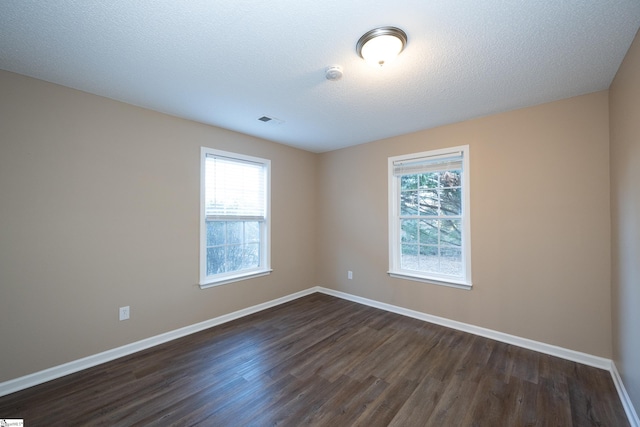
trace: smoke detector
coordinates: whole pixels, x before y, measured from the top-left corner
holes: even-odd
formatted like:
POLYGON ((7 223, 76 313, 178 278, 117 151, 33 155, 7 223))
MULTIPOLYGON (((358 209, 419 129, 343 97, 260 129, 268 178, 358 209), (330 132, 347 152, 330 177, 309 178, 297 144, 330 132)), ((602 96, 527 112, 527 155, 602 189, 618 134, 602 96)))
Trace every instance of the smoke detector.
POLYGON ((343 75, 342 67, 338 66, 339 65, 335 65, 327 68, 325 74, 326 79, 332 81, 336 81, 341 79, 343 75))

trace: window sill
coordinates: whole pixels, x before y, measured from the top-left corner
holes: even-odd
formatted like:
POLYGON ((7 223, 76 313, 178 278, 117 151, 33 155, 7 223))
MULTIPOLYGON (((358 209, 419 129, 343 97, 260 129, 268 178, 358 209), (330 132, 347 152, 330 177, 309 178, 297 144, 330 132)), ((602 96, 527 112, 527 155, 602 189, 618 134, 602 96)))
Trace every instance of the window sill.
POLYGON ((471 290, 472 284, 467 282, 454 280, 449 280, 441 278, 434 278, 405 272, 389 271, 388 273, 390 277, 396 278, 416 281, 443 286, 451 287, 461 289, 467 290, 471 290))
POLYGON ((206 282, 199 284, 200 288, 203 289, 219 286, 235 282, 268 275, 274 270, 270 269, 265 270, 261 270, 248 272, 239 273, 234 275, 230 275, 222 277, 206 282))

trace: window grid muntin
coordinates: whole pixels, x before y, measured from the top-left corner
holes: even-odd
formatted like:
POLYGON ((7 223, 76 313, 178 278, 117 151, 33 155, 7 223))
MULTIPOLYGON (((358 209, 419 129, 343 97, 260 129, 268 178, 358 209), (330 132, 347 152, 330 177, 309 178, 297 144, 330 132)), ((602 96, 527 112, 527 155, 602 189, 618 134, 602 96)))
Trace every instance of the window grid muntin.
POLYGON ((463 278, 464 272, 463 229, 464 225, 463 210, 463 168, 457 168, 417 173, 403 174, 399 176, 398 182, 399 208, 399 234, 400 239, 399 264, 401 270, 408 270, 420 273, 425 273, 463 278), (460 213, 455 215, 442 215, 442 195, 447 190, 459 190, 458 200, 459 198, 460 213), (442 241, 442 222, 451 220, 458 220, 459 227, 460 245, 450 244, 442 241), (422 243, 421 238, 420 225, 423 220, 437 221, 438 228, 437 233, 437 244, 422 243), (415 220, 417 225, 416 230, 417 241, 413 243, 404 241, 406 235, 402 224, 408 220, 415 220), (456 266, 457 273, 452 273, 451 267, 445 272, 443 266, 444 253, 453 250, 459 252, 459 256, 453 261, 447 264, 456 266), (417 211, 417 215, 401 214, 407 210, 402 201, 410 198, 403 195, 415 193, 415 197, 409 197, 417 202, 417 207, 412 211, 417 211), (442 185, 441 179, 445 173, 457 173, 457 179, 458 185, 442 185), (413 252, 417 254, 417 262, 413 262, 413 269, 405 255, 405 250, 409 247, 414 247, 413 252), (422 202, 425 194, 434 194, 438 197, 434 200, 435 204, 426 204, 427 208, 422 208, 422 202), (415 177, 414 181, 418 184, 413 188, 403 189, 403 181, 410 177, 415 177), (435 249, 437 253, 435 259, 428 259, 433 257, 423 257, 423 250, 428 251, 435 249), (427 264, 436 260, 437 269, 419 268, 427 264), (433 179, 437 174, 439 183, 434 184, 433 179), (426 213, 435 211, 439 213, 435 215, 426 213))
POLYGON ((210 244, 209 238, 206 245, 207 257, 207 276, 235 272, 249 271, 260 268, 262 263, 260 238, 264 225, 264 221, 209 220, 207 223, 207 230, 210 224, 223 224, 225 229, 223 233, 224 239, 220 244, 220 236, 216 235, 215 238, 217 244, 210 244), (221 265, 210 258, 210 253, 215 253, 216 250, 224 252, 224 258, 221 267, 215 271, 210 270, 213 265, 221 265), (230 224, 242 224, 242 236, 236 241, 230 239, 230 224), (247 236, 248 234, 247 228, 249 223, 258 223, 258 228, 257 237, 251 238, 247 236), (241 250, 242 256, 240 261, 231 257, 231 253, 237 250, 241 250), (257 246, 257 252, 254 256, 249 253, 249 248, 257 246), (250 259, 246 258, 250 255, 250 259), (233 268, 239 266, 238 268, 233 268))

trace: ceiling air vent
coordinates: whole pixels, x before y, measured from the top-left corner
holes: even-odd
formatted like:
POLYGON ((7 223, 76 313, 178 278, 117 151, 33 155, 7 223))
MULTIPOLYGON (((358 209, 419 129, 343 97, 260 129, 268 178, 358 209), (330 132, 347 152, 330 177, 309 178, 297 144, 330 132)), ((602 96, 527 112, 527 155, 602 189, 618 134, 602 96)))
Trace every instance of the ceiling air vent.
POLYGON ((262 122, 267 123, 271 125, 278 125, 284 123, 284 121, 276 118, 274 117, 264 115, 258 118, 258 120, 262 122))

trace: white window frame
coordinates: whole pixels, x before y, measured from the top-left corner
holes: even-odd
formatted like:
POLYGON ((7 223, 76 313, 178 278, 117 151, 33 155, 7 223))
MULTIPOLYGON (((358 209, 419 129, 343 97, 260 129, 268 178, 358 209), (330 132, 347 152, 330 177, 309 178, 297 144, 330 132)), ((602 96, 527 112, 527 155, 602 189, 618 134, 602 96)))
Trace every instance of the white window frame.
POLYGON ((201 289, 217 286, 270 274, 272 270, 270 266, 270 228, 270 198, 271 160, 204 147, 201 147, 201 170, 200 203, 200 279, 199 284, 201 289), (207 276, 207 230, 205 204, 205 165, 207 156, 218 156, 241 162, 250 162, 263 165, 266 173, 266 208, 265 217, 260 228, 260 264, 258 268, 235 271, 207 276))
POLYGON ((464 289, 471 289, 472 285, 471 274, 471 239, 470 216, 470 188, 469 145, 434 150, 392 157, 388 158, 389 230, 389 269, 388 274, 392 277, 464 289), (462 260, 463 276, 461 277, 402 269, 400 260, 401 254, 400 204, 400 194, 401 176, 394 176, 394 165, 399 162, 432 158, 444 158, 457 153, 462 153, 462 232, 462 260))

